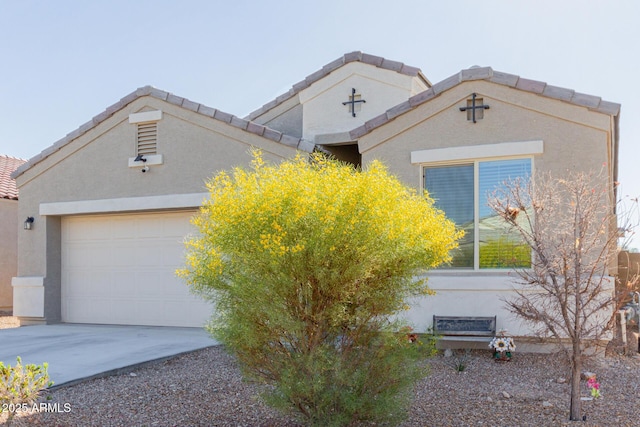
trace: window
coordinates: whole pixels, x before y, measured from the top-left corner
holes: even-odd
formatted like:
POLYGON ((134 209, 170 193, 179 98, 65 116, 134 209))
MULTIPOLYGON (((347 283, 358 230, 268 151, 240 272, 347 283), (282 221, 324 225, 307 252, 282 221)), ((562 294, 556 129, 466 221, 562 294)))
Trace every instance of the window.
POLYGON ((495 189, 507 180, 519 178, 528 179, 531 174, 531 158, 519 159, 484 161, 477 161, 452 165, 424 167, 424 186, 437 205, 457 226, 465 231, 465 235, 459 242, 459 248, 452 254, 453 258, 449 268, 466 269, 498 269, 531 266, 531 253, 528 247, 515 232, 509 230, 508 225, 487 206, 487 199, 495 189))

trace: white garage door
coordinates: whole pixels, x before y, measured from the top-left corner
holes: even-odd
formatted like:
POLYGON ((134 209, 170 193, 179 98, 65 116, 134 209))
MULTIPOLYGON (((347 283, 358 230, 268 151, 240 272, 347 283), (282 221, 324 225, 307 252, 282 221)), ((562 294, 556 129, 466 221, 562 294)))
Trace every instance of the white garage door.
POLYGON ((194 212, 174 212, 166 213, 65 217, 62 221, 62 317, 63 322, 81 323, 201 327, 211 314, 211 305, 190 294, 188 286, 175 274, 176 269, 183 266, 184 254, 184 238, 193 231, 189 221, 194 212))

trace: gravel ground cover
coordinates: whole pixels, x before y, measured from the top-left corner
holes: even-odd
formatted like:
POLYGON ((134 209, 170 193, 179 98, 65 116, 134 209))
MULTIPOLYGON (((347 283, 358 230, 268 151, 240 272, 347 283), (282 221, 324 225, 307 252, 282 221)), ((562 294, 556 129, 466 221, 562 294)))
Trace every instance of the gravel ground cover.
POLYGON ((20 327, 19 322, 17 318, 10 315, 12 313, 0 311, 0 329, 9 328, 20 327))
MULTIPOLYGON (((425 362, 430 366, 430 374, 418 382, 415 391, 415 399, 404 426, 586 426, 640 426, 640 357, 615 356, 592 360, 584 369, 596 373, 601 386, 602 398, 583 402, 583 412, 587 417, 586 422, 568 422, 569 398, 569 367, 556 356, 516 353, 512 361, 499 363, 492 361, 490 351, 476 351, 471 352, 457 351, 450 357, 440 354, 425 362), (459 373, 454 366, 465 363, 465 370, 459 373)), ((261 403, 259 397, 261 386, 243 380, 234 358, 225 352, 223 347, 217 346, 181 356, 120 375, 93 380, 47 392, 50 400, 41 400, 49 405, 40 412, 31 409, 17 416, 13 425, 54 426, 270 426, 277 427, 300 426, 294 417, 279 413, 261 403)), ((588 388, 584 384, 583 395, 588 396, 588 388)))

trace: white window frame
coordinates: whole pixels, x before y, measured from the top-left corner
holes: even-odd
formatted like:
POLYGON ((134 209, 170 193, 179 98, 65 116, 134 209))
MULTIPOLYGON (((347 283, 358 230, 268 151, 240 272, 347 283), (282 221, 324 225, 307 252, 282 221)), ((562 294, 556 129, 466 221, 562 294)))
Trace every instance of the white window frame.
POLYGON ((425 169, 430 167, 463 165, 474 164, 474 253, 473 268, 461 268, 439 269, 437 271, 454 273, 467 272, 507 273, 507 269, 480 269, 480 254, 479 248, 480 234, 478 218, 480 214, 479 193, 479 164, 482 162, 508 160, 531 159, 531 177, 535 173, 535 156, 543 154, 544 148, 543 140, 521 142, 510 142, 494 144, 423 150, 411 152, 411 162, 420 166, 419 171, 420 191, 425 192, 425 169))

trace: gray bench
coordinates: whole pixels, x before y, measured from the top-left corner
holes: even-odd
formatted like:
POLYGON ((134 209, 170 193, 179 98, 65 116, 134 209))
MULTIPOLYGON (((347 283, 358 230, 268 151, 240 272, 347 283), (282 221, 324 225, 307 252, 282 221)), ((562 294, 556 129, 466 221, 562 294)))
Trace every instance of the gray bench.
POLYGON ((490 342, 496 334, 496 316, 490 317, 476 317, 454 316, 441 316, 433 315, 433 334, 439 337, 437 339, 448 341, 467 341, 490 342))

